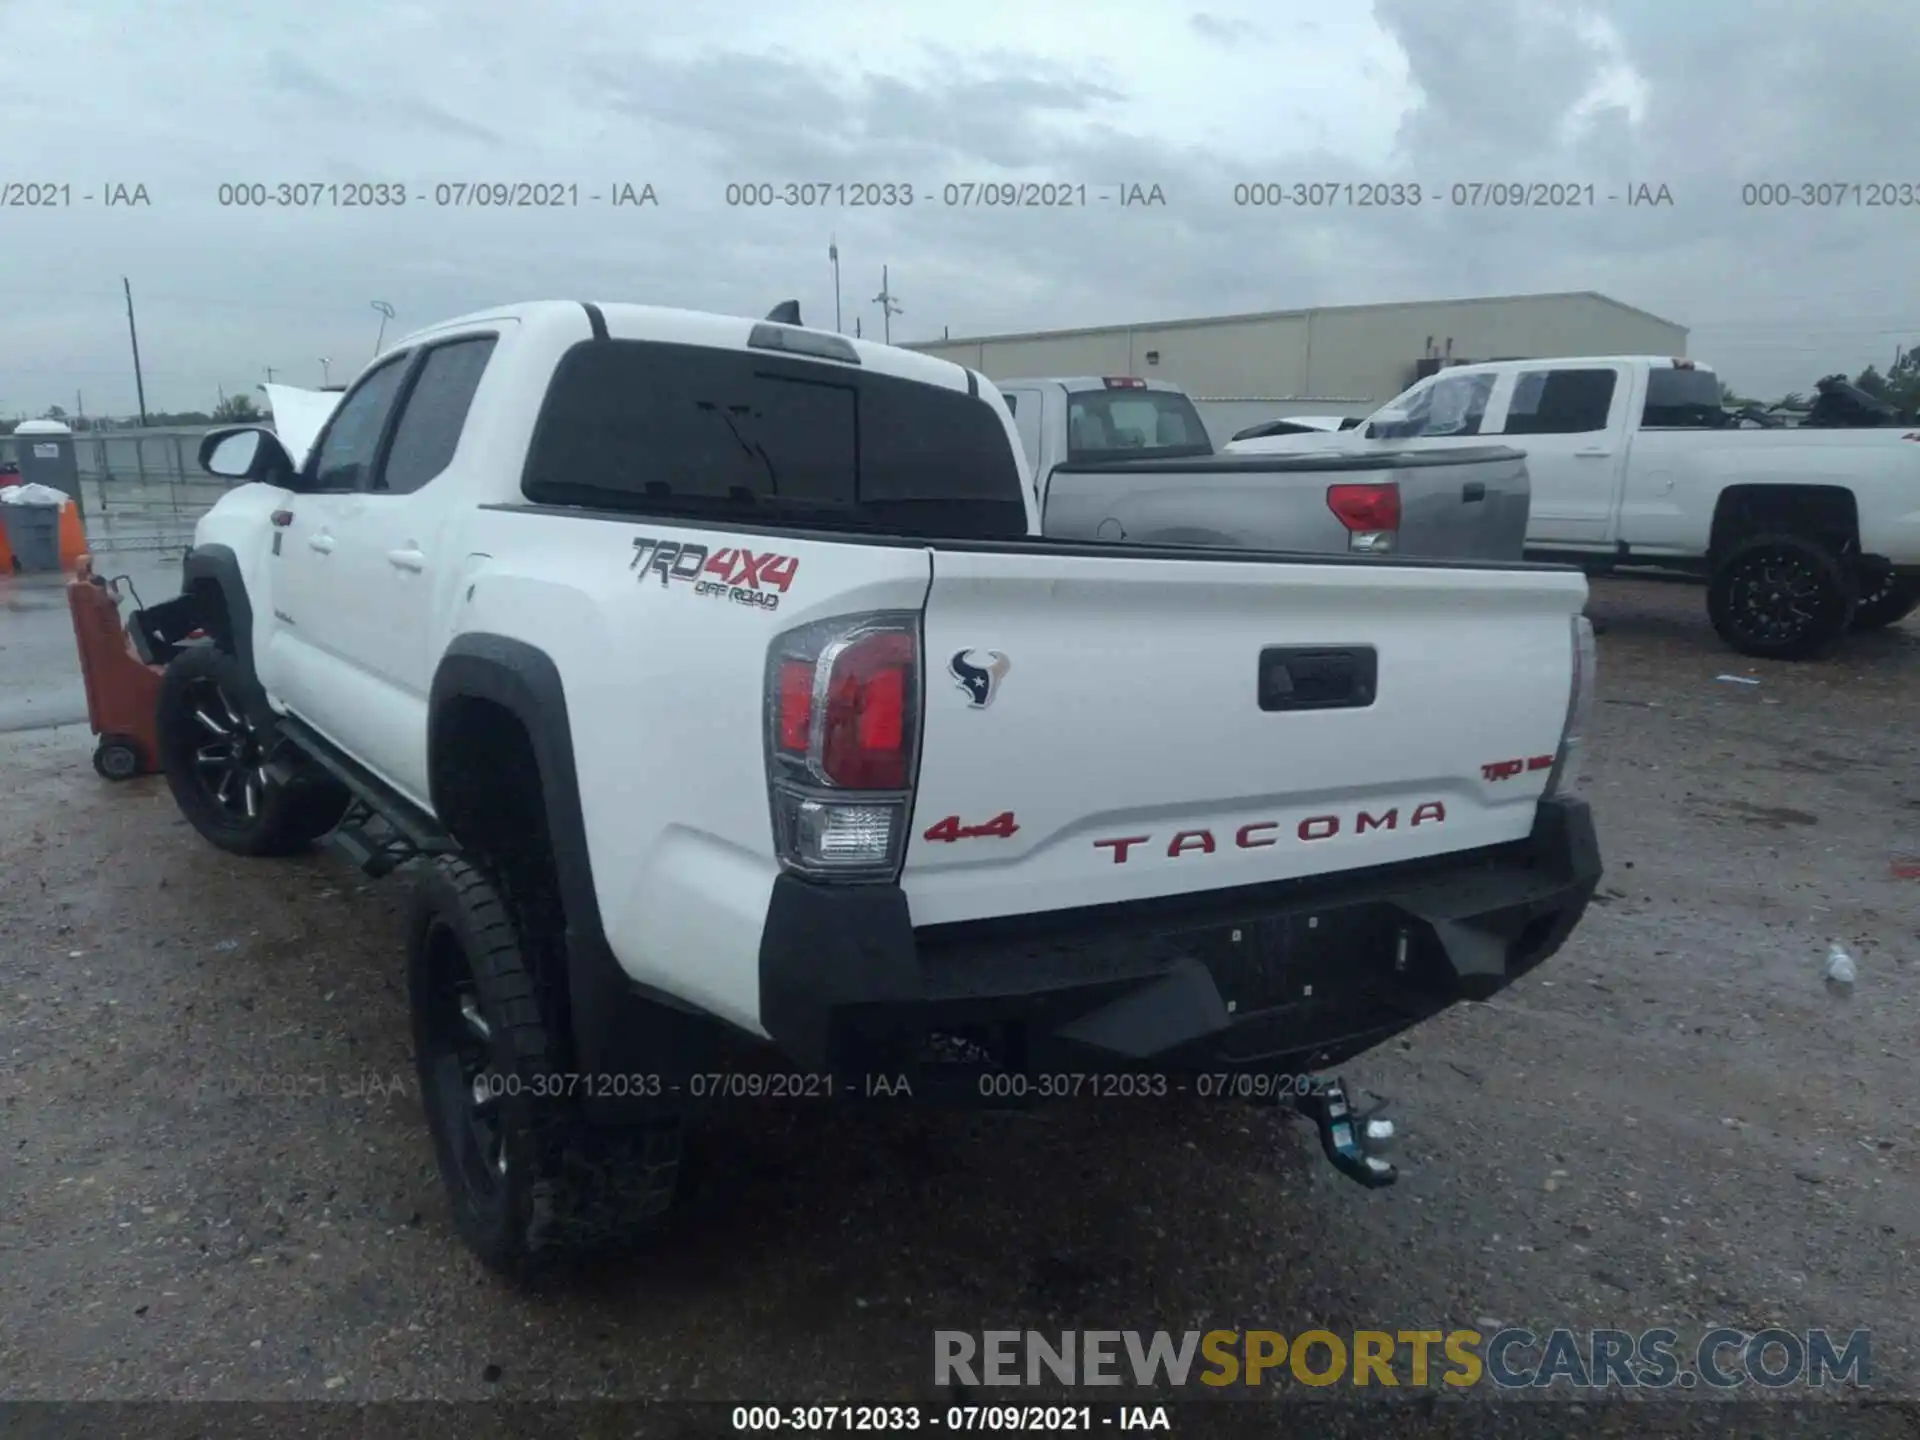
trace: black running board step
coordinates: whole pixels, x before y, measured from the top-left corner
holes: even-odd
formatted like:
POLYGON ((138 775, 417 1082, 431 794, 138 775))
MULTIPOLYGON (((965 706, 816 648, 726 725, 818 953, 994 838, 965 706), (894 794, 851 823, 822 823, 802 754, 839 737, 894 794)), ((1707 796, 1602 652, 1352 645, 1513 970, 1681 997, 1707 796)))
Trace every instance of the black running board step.
POLYGON ((280 716, 278 726, 281 737, 295 746, 347 788, 350 793, 396 832, 415 851, 422 854, 454 853, 460 847, 425 811, 370 774, 294 715, 280 716))
POLYGON ((343 823, 328 838, 330 843, 371 878, 383 878, 418 853, 403 840, 398 842, 383 842, 371 836, 360 825, 343 823))

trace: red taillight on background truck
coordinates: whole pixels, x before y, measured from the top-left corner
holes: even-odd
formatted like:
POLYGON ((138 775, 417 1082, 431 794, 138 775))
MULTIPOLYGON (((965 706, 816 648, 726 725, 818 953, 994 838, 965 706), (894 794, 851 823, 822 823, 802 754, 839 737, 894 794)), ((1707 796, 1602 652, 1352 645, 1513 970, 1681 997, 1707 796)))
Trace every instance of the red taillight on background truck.
POLYGON ((770 802, 776 847, 782 866, 815 879, 890 880, 897 874, 903 857, 917 763, 921 680, 919 617, 913 612, 886 612, 817 623, 779 636, 771 647, 767 679, 767 736, 770 802))
POLYGON ((1327 505, 1350 533, 1349 551, 1365 553, 1387 553, 1393 551, 1401 519, 1400 491, 1396 482, 1377 484, 1336 484, 1327 489, 1327 505))

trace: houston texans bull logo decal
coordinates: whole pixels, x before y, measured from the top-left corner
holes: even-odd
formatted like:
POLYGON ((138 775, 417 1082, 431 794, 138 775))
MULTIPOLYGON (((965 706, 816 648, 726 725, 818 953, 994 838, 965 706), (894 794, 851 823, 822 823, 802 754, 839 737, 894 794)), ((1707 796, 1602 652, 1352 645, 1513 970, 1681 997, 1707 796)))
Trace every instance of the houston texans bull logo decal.
POLYGON ((964 649, 955 653, 949 661, 948 672, 958 687, 968 695, 970 707, 978 709, 985 708, 991 703, 999 683, 1010 669, 1010 660, 1001 652, 964 649))

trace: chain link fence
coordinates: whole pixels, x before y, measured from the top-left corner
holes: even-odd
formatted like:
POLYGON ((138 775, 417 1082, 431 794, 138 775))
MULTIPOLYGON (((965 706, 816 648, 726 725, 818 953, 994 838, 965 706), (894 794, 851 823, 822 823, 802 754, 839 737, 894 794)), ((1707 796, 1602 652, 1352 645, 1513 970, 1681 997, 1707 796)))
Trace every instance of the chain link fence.
MULTIPOLYGON (((201 439, 213 426, 80 433, 72 436, 81 492, 78 496, 91 551, 102 553, 180 550, 190 545, 195 522, 226 492, 231 483, 202 470, 196 460, 201 439)), ((0 438, 0 458, 11 458, 4 438, 0 438)))

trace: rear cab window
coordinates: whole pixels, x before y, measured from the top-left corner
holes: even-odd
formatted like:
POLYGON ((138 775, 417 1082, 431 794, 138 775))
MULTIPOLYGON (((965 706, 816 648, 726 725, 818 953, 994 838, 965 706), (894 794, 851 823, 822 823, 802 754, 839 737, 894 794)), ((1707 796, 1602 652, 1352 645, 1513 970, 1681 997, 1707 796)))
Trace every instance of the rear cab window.
POLYGON ((1001 538, 1027 535, 1027 512, 1020 467, 1000 413, 985 397, 836 364, 762 352, 629 340, 582 341, 563 357, 548 387, 521 483, 529 501, 667 516, 867 531, 920 538, 1001 538))
POLYGON ((1649 369, 1647 393, 1640 422, 1642 428, 1720 429, 1728 425, 1718 377, 1712 371, 1668 366, 1656 366, 1649 369))
POLYGON ((1180 392, 1128 388, 1073 391, 1067 395, 1068 463, 1097 464, 1125 460, 1187 458, 1213 454, 1210 438, 1192 401, 1180 392))

